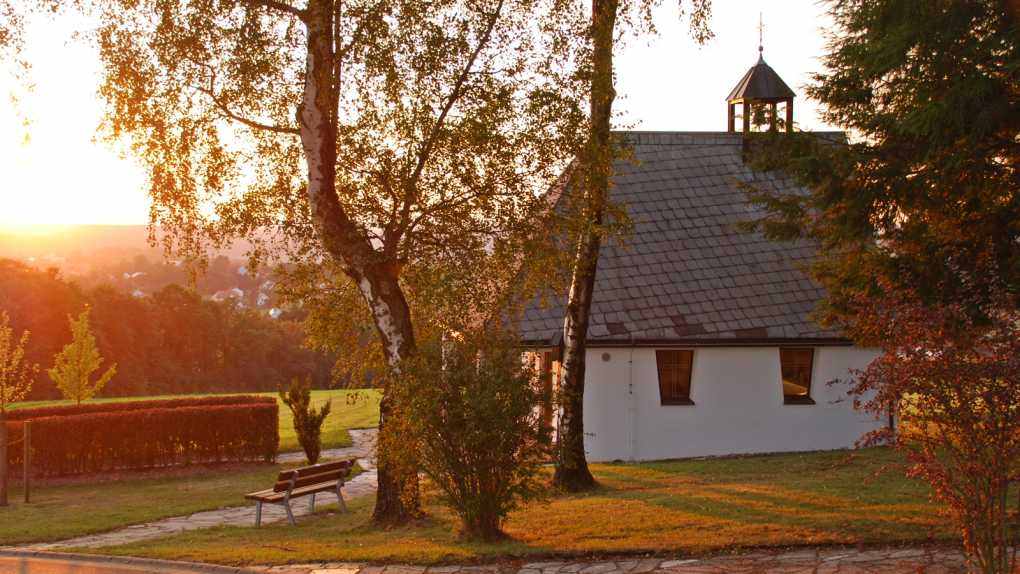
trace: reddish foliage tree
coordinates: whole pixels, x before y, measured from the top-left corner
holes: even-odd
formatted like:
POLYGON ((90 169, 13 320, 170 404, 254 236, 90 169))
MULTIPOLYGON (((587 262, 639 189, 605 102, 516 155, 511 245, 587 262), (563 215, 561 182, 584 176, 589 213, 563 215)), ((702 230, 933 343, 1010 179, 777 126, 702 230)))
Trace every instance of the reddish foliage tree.
POLYGON ((933 497, 946 506, 947 513, 959 525, 972 568, 983 573, 1012 573, 1016 560, 1008 510, 1010 481, 1017 478, 1020 458, 1020 310, 1014 300, 1004 295, 993 296, 990 303, 979 303, 974 299, 946 305, 921 305, 918 295, 901 291, 894 297, 890 288, 884 296, 859 299, 858 327, 864 339, 881 347, 883 353, 858 375, 851 390, 856 406, 880 416, 895 408, 898 425, 866 435, 865 444, 890 443, 908 455, 911 475, 927 481, 933 488, 933 497))

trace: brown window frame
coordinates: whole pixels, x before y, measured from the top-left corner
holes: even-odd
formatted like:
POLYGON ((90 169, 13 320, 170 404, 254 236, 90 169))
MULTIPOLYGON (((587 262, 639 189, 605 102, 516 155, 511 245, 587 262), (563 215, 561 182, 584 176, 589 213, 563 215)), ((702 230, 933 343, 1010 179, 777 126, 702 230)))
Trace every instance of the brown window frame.
POLYGON ((781 369, 780 384, 783 389, 783 393, 784 405, 812 405, 817 404, 811 396, 815 348, 811 347, 780 347, 780 365, 781 369), (788 395, 785 391, 785 381, 787 378, 784 373, 785 369, 784 364, 784 354, 793 352, 809 352, 807 364, 807 383, 804 387, 808 390, 806 395, 788 395))
MULTIPOLYGON (((694 351, 681 349, 656 349, 656 362, 660 400, 660 404, 664 406, 690 406, 695 404, 690 398, 693 367, 694 351), (679 367, 683 365, 685 361, 681 360, 670 363, 663 359, 673 353, 682 354, 687 354, 688 358, 686 361, 688 367, 686 373, 686 396, 677 396, 673 395, 667 396, 666 389, 667 381, 664 380, 664 369, 668 367, 679 367)), ((679 379, 675 382, 680 383, 679 379)))
POLYGON ((555 391, 555 385, 554 380, 558 373, 558 366, 556 363, 557 354, 553 351, 545 351, 540 354, 541 360, 540 381, 539 379, 541 398, 539 406, 540 410, 540 422, 543 431, 551 432, 553 428, 553 417, 554 413, 553 402, 553 398, 555 391))

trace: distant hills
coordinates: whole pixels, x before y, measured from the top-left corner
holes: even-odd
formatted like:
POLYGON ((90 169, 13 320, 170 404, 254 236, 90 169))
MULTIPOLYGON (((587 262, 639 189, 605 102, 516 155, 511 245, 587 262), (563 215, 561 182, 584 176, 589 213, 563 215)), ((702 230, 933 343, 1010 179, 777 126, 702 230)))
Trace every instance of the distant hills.
POLYGON ((232 299, 243 306, 275 313, 276 298, 273 293, 272 269, 264 268, 254 275, 248 272, 246 265, 247 242, 237 242, 232 249, 209 252, 209 265, 198 276, 191 273, 187 265, 165 258, 162 247, 149 245, 149 233, 146 225, 62 225, 58 226, 38 226, 0 227, 0 260, 11 259, 41 271, 56 268, 61 276, 86 289, 107 285, 138 298, 149 295, 169 285, 178 285, 194 289, 204 297, 219 301, 232 299))
MULTIPOLYGON (((57 267, 67 275, 82 275, 100 267, 104 267, 132 259, 140 255, 151 261, 163 261, 162 247, 150 247, 148 226, 142 225, 39 225, 35 226, 0 226, 0 257, 20 260, 38 268, 57 267)), ((246 242, 239 242, 230 249, 216 253, 234 259, 242 259, 248 246, 246 242)))

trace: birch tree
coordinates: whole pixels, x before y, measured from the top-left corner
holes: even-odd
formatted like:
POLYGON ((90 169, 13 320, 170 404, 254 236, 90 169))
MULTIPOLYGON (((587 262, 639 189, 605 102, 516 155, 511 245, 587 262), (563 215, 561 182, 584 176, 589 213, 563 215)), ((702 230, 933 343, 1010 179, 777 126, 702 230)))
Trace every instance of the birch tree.
MULTIPOLYGON (((165 247, 196 258, 206 246, 241 236, 253 241, 253 263, 284 256, 314 279, 308 291, 336 289, 359 301, 390 372, 399 372, 401 362, 415 353, 417 335, 411 306, 416 276, 454 267, 464 252, 480 253, 529 223, 540 197, 573 153, 579 117, 571 65, 562 58, 577 37, 572 29, 552 27, 574 20, 569 3, 552 0, 378 0, 289 2, 285 0, 104 0, 97 38, 106 73, 101 91, 109 103, 105 127, 109 138, 130 140, 133 152, 149 167, 152 223, 167 231, 165 247)), ((384 442, 379 451, 379 489, 373 518, 379 523, 400 523, 415 513, 415 502, 401 497, 407 483, 391 473, 384 442)), ((385 388, 380 408, 380 430, 384 429, 393 405, 385 388)))
MULTIPOLYGON (((611 138, 611 123, 616 92, 613 62, 613 50, 619 33, 617 26, 618 20, 632 28, 653 31, 651 9, 659 3, 653 0, 592 0, 588 38, 590 50, 589 102, 590 108, 587 142, 576 186, 581 193, 577 206, 579 225, 563 328, 563 348, 557 435, 557 457, 553 483, 569 492, 589 489, 596 483, 588 468, 584 449, 583 404, 586 340, 600 248, 606 231, 605 221, 611 183, 613 160, 619 155, 619 148, 611 138)), ((693 38, 701 44, 712 36, 708 27, 711 0, 691 0, 690 31, 693 38)))
POLYGON ((19 338, 15 338, 13 330, 9 324, 9 318, 6 312, 0 312, 0 425, 9 405, 25 399, 32 386, 33 379, 39 367, 26 361, 25 352, 29 338, 29 332, 24 330, 19 338))

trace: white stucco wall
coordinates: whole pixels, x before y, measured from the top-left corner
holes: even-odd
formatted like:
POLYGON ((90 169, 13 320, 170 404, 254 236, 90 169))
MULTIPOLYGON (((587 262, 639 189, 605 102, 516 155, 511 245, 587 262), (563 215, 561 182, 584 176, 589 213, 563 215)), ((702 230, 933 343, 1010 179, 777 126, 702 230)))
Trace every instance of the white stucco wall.
POLYGON ((815 347, 811 388, 814 405, 784 405, 778 347, 695 348, 690 396, 694 406, 661 406, 654 348, 589 348, 586 363, 585 414, 586 447, 590 461, 647 460, 746 453, 850 448, 862 434, 887 422, 855 411, 843 385, 827 386, 828 380, 849 378, 848 369, 865 367, 877 354, 874 350, 846 347, 815 347), (609 361, 603 360, 603 353, 609 353, 609 361))

